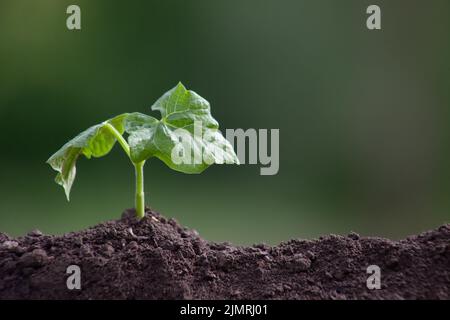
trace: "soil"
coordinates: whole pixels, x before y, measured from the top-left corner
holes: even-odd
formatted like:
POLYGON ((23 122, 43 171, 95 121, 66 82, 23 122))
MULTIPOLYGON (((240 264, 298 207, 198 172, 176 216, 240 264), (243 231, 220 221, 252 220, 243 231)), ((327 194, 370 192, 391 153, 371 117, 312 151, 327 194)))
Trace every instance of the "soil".
POLYGON ((209 242, 201 238, 197 232, 180 226, 175 220, 166 218, 156 212, 147 210, 147 216, 140 221, 134 220, 134 210, 127 210, 120 220, 107 222, 80 232, 69 233, 61 236, 44 235, 36 230, 22 237, 11 238, 0 232, 0 299, 450 299, 450 225, 396 242, 380 238, 364 238, 355 233, 344 236, 328 235, 315 240, 291 240, 274 247, 263 244, 246 247, 237 247, 230 244, 209 242), (66 272, 68 265, 78 265, 81 269, 81 290, 69 290, 65 282, 69 276, 66 272), (381 290, 369 290, 366 285, 368 265, 379 265, 381 273, 381 290))

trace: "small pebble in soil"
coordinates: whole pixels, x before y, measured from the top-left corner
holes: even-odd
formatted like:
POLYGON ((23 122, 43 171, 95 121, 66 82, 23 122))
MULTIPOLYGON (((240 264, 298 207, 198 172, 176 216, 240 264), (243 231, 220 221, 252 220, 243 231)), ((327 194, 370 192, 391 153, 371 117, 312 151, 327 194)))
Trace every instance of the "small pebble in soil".
POLYGON ((76 245, 79 246, 83 245, 83 239, 82 237, 78 237, 73 240, 76 245))
POLYGON ((309 269, 311 265, 311 260, 305 257, 304 255, 300 254, 296 254, 293 256, 293 260, 295 268, 296 269, 299 271, 305 271, 309 269))
POLYGON ((114 249, 111 245, 107 244, 106 244, 102 246, 102 252, 105 256, 110 257, 114 254, 115 250, 114 249))
POLYGON ((138 243, 135 241, 131 241, 126 247, 126 249, 131 251, 133 250, 137 250, 139 247, 138 243))
POLYGON ((16 248, 18 247, 19 243, 15 241, 5 241, 0 245, 1 249, 6 249, 4 250, 12 251, 16 248))
POLYGON ((231 267, 232 263, 231 259, 229 259, 227 255, 221 252, 218 252, 216 256, 216 261, 217 267, 221 269, 226 271, 227 270, 231 267))
POLYGON ((254 247, 260 249, 264 251, 268 251, 270 248, 271 247, 264 243, 258 243, 260 244, 255 244, 254 247))
POLYGON ((49 258, 44 250, 40 249, 35 249, 31 252, 28 252, 21 256, 19 262, 25 267, 35 268, 40 267, 48 263, 49 259, 49 258))
POLYGON ((348 238, 352 239, 353 240, 358 240, 360 239, 360 235, 357 233, 352 231, 348 234, 348 238))
POLYGON ((191 232, 192 236, 196 238, 200 236, 198 231, 194 229, 192 229, 191 232))
POLYGON ((180 236, 183 238, 188 238, 189 237, 189 233, 183 230, 182 232, 181 230, 180 236))
POLYGON ((278 285, 274 285, 273 291, 277 294, 280 294, 284 292, 284 288, 282 284, 278 285))
POLYGON ((80 251, 83 257, 84 256, 92 256, 92 251, 89 245, 82 245, 80 251))
POLYGON ((108 260, 108 259, 101 257, 92 257, 87 259, 87 261, 88 261, 94 265, 99 266, 103 266, 107 264, 108 260))
POLYGON ((234 290, 231 292, 231 296, 238 299, 241 297, 241 291, 239 290, 234 290))
POLYGON ((43 235, 43 234, 40 230, 36 229, 35 229, 31 231, 27 234, 27 235, 31 237, 39 237, 43 235))
POLYGON ((305 254, 306 257, 311 260, 315 260, 316 259, 316 255, 315 253, 311 251, 307 251, 305 254))
POLYGON ((161 216, 160 215, 159 220, 160 222, 164 224, 167 223, 167 219, 165 217, 161 216))
POLYGON ((208 270, 205 274, 205 279, 209 281, 215 280, 217 277, 213 272, 209 271, 208 270))

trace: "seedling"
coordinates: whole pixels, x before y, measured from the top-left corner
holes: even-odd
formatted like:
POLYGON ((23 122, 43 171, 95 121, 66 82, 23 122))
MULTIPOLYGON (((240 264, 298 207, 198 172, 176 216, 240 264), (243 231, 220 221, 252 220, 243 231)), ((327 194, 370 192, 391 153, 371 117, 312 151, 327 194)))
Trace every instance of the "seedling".
POLYGON ((152 105, 151 110, 161 112, 161 120, 148 115, 136 112, 122 114, 87 129, 68 142, 47 160, 51 167, 58 172, 55 181, 63 187, 68 201, 70 196, 70 192, 76 175, 76 162, 79 156, 83 155, 89 159, 93 157, 98 158, 107 155, 117 140, 135 168, 136 184, 135 203, 137 218, 143 218, 145 213, 144 184, 144 175, 143 171, 146 160, 155 157, 161 160, 169 167, 174 170, 190 174, 197 174, 202 172, 213 163, 240 163, 230 144, 218 130, 219 126, 217 121, 211 115, 209 102, 193 91, 187 90, 180 82, 176 87, 167 92, 152 105), (184 159, 189 161, 179 161, 173 157, 175 151, 184 153, 184 159), (124 134, 128 135, 126 140, 124 134), (189 148, 186 147, 188 141, 189 148))

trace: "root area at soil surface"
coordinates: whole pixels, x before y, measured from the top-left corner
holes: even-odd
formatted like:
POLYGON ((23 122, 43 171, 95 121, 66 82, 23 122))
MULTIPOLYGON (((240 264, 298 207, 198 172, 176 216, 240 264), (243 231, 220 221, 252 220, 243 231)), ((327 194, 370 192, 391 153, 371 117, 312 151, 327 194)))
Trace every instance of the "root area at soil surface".
POLYGON ((167 219, 158 213, 148 210, 146 217, 139 221, 134 218, 134 210, 127 210, 120 220, 107 222, 80 232, 69 233, 62 236, 50 236, 34 231, 22 237, 12 238, 0 233, 0 299, 450 299, 450 225, 396 242, 380 238, 364 238, 354 233, 344 236, 325 236, 315 240, 290 240, 277 246, 257 245, 249 247, 239 247, 226 243, 215 243, 204 240, 195 231, 182 227, 174 219, 167 219), (79 266, 81 273, 81 289, 69 290, 67 268, 71 265, 79 266), (368 289, 367 280, 372 274, 367 274, 367 268, 372 265, 379 266, 381 289, 368 289))

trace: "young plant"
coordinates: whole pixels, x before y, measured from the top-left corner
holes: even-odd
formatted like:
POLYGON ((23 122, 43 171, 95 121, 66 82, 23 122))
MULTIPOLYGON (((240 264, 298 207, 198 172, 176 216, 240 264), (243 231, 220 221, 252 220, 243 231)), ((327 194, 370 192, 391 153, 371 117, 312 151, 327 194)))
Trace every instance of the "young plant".
POLYGON ((238 159, 231 146, 218 130, 219 126, 217 121, 211 116, 209 103, 195 92, 186 89, 180 82, 176 87, 167 92, 152 105, 151 110, 161 112, 161 119, 159 120, 149 115, 135 112, 122 114, 87 129, 68 142, 46 161, 51 167, 58 172, 55 181, 64 188, 67 200, 69 200, 70 191, 76 175, 76 162, 79 156, 83 155, 89 159, 93 157, 99 158, 108 154, 117 140, 135 168, 136 183, 135 204, 137 217, 142 218, 145 214, 144 185, 144 177, 143 170, 146 160, 156 156, 172 169, 181 172, 191 174, 199 174, 213 163, 232 163, 239 164, 238 159), (184 161, 179 161, 178 154, 183 154, 184 161), (123 135, 127 133, 127 140, 123 135))

